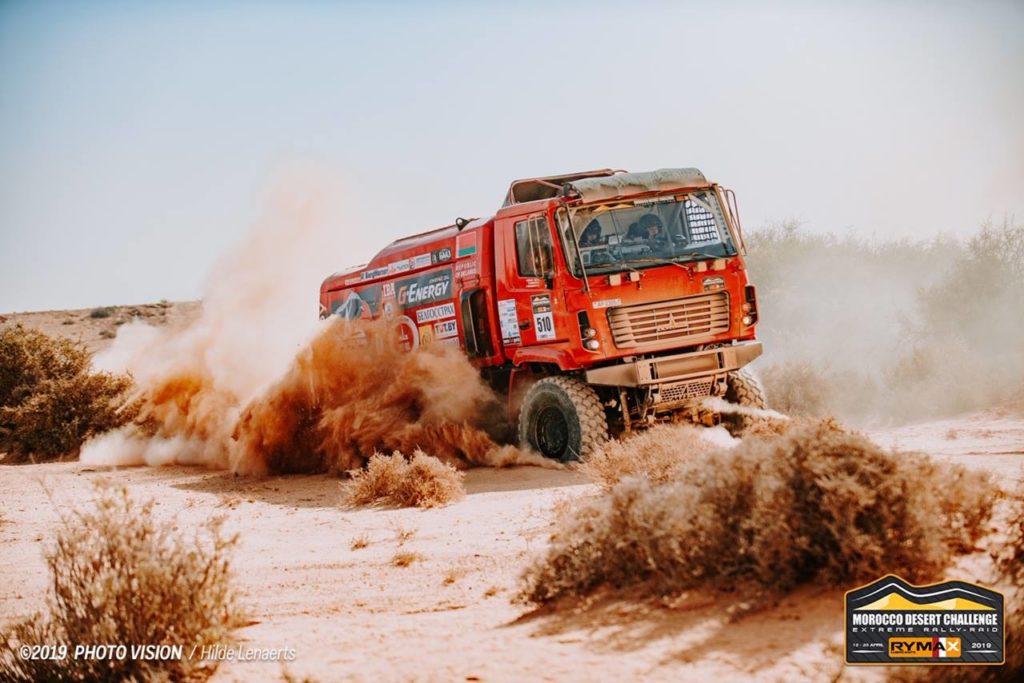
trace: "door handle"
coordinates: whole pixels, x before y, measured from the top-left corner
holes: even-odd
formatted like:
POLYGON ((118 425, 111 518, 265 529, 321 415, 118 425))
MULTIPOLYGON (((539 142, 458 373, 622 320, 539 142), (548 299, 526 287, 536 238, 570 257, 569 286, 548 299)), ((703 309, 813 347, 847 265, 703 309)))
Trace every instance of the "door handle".
POLYGON ((523 331, 527 330, 530 326, 530 322, 528 320, 519 322, 519 329, 523 331))

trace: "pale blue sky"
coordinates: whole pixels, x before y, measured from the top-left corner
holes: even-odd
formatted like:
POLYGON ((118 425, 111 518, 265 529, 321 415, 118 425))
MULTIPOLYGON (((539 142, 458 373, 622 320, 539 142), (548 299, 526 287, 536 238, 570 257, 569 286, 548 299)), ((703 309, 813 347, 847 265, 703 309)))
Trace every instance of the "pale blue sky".
POLYGON ((259 217, 267 188, 284 167, 312 163, 343 179, 351 212, 336 227, 350 239, 337 267, 363 261, 392 237, 495 210, 511 178, 609 166, 636 170, 693 165, 737 191, 747 228, 794 217, 813 230, 919 237, 971 233, 983 220, 1024 213, 1024 2, 560 3, 118 2, 0 3, 0 312, 197 298, 215 257, 241 238, 259 217))

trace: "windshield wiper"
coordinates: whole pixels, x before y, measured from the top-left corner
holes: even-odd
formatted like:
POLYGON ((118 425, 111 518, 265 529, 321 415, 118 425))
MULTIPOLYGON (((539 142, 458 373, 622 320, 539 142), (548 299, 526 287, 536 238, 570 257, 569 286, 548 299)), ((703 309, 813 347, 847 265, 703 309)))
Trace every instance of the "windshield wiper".
MULTIPOLYGON (((674 265, 688 271, 686 266, 670 258, 653 258, 647 257, 645 258, 634 258, 628 259, 629 262, 634 263, 651 263, 661 265, 674 265)), ((616 265, 619 265, 633 270, 625 262, 616 265)))
POLYGON ((725 257, 704 252, 698 251, 693 251, 678 255, 673 258, 681 258, 692 259, 696 257, 707 259, 720 259, 725 257))

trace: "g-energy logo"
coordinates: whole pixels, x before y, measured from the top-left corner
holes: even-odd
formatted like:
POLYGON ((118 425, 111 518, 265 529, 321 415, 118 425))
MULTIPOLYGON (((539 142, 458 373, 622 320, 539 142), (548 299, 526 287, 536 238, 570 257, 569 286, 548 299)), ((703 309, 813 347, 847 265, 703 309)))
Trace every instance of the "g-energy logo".
POLYGON ((431 303, 444 299, 450 298, 452 278, 450 269, 439 272, 431 273, 399 281, 397 289, 398 304, 403 308, 409 308, 431 303))
POLYGON ((847 592, 845 598, 846 646, 846 663, 853 664, 1000 664, 1004 661, 1003 595, 979 585, 958 581, 951 581, 917 587, 893 575, 888 575, 870 584, 847 592))

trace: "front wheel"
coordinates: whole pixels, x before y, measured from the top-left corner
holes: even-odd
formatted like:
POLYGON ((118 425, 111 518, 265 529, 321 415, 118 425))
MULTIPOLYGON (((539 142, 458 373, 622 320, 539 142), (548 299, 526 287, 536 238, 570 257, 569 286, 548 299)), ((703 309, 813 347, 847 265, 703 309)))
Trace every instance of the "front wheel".
POLYGON ((604 410, 596 393, 590 386, 569 377, 556 376, 542 379, 532 386, 524 398, 520 412, 519 423, 519 441, 550 458, 563 461, 578 460, 588 456, 608 439, 608 425, 604 410))
MULTIPOLYGON (((745 408, 766 409, 767 405, 763 388, 758 380, 748 370, 738 370, 727 375, 727 390, 724 398, 729 402, 745 408)), ((752 415, 740 413, 731 413, 724 417, 723 422, 733 436, 740 436, 759 419, 752 415)))

